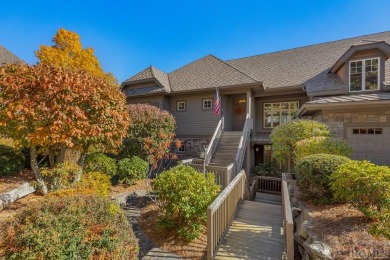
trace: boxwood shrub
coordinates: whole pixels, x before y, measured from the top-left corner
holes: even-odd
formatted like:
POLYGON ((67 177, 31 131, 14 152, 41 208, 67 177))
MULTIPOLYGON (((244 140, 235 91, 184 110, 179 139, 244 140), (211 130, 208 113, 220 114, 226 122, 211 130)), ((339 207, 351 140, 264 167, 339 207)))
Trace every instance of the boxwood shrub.
POLYGON ((147 172, 149 168, 149 164, 144 160, 136 156, 135 156, 130 159, 128 158, 123 159, 118 162, 118 179, 119 183, 123 183, 126 184, 131 185, 135 183, 135 181, 145 178, 146 178, 147 172))
POLYGON ((379 166, 367 161, 351 161, 338 167, 331 177, 331 187, 336 198, 352 204, 362 211, 369 219, 377 219, 386 214, 390 215, 390 168, 386 166, 379 166))
POLYGON ((297 161, 309 155, 322 153, 327 154, 339 155, 343 156, 348 157, 352 154, 352 150, 347 141, 343 139, 325 136, 318 136, 316 137, 312 137, 301 140, 295 143, 294 156, 297 161))
POLYGON ((85 160, 84 170, 87 172, 100 172, 106 174, 111 177, 112 177, 117 174, 117 167, 116 160, 102 153, 90 153, 92 154, 88 154, 85 160))
POLYGON ((330 177, 333 172, 341 165, 345 163, 350 161, 350 159, 346 157, 342 156, 326 154, 316 154, 312 155, 309 155, 298 161, 296 166, 297 178, 297 184, 303 198, 307 199, 312 200, 317 203, 333 203, 333 197, 332 193, 330 189, 330 177))
POLYGON ((108 199, 100 196, 86 195, 82 196, 78 195, 65 198, 47 197, 44 203, 31 204, 27 209, 17 215, 15 219, 0 228, 0 248, 3 248, 4 259, 129 259, 135 259, 138 251, 136 239, 123 211, 108 199))
POLYGON ((220 187, 215 182, 213 174, 201 174, 191 167, 187 166, 179 165, 168 170, 160 174, 155 181, 154 187, 159 197, 161 213, 158 223, 160 229, 163 228, 174 229, 180 238, 190 241, 196 239, 200 234, 207 218, 207 208, 215 198, 220 191, 220 187))
POLYGON ((0 176, 8 176, 17 174, 22 170, 23 170, 25 164, 25 160, 24 156, 20 151, 15 148, 9 146, 1 145, 0 146, 0 176))

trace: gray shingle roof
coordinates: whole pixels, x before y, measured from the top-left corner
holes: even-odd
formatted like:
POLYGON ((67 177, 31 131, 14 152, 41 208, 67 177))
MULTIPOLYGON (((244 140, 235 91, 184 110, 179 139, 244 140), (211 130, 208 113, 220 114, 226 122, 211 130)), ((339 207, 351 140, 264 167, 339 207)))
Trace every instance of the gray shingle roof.
POLYGON ((164 72, 153 66, 151 66, 131 77, 123 82, 123 84, 140 81, 157 79, 156 80, 165 88, 163 90, 169 93, 171 91, 169 79, 168 80, 168 75, 164 72))
POLYGON ((366 94, 348 95, 334 96, 323 98, 319 98, 312 101, 306 102, 306 104, 327 104, 357 102, 368 102, 375 101, 390 100, 390 93, 378 93, 376 94, 366 94))
POLYGON ((390 45, 390 32, 385 32, 341 40, 287 50, 278 52, 231 60, 226 62, 244 72, 255 79, 263 82, 264 88, 276 88, 290 86, 296 86, 303 85, 310 80, 310 84, 307 88, 308 92, 317 90, 316 85, 319 89, 323 83, 325 88, 330 89, 332 83, 336 82, 333 88, 338 89, 342 83, 337 81, 334 76, 326 76, 324 72, 330 69, 339 58, 353 45, 358 45, 381 41, 384 41, 390 45), (329 78, 330 82, 325 81, 329 78))
POLYGON ((172 91, 183 91, 197 89, 205 89, 214 88, 218 86, 226 86, 246 84, 250 83, 254 83, 257 81, 221 60, 211 55, 206 56, 168 74, 171 85, 172 91))
MULTIPOLYGON (((229 86, 262 82, 265 89, 279 88, 297 86, 305 86, 308 93, 310 95, 319 91, 330 90, 339 90, 346 87, 337 74, 329 73, 330 69, 351 46, 358 46, 380 42, 384 42, 390 45, 390 31, 384 32, 325 43, 265 54, 232 60, 223 61, 211 55, 206 56, 167 74, 153 67, 148 68, 125 81, 129 83, 151 78, 155 78, 165 87, 166 91, 178 92, 182 91, 213 88, 219 86, 229 86)), ((390 63, 388 59, 386 62, 386 77, 385 81, 390 83, 390 63)))
POLYGON ((0 65, 7 64, 24 64, 26 63, 19 58, 4 47, 0 45, 0 65))

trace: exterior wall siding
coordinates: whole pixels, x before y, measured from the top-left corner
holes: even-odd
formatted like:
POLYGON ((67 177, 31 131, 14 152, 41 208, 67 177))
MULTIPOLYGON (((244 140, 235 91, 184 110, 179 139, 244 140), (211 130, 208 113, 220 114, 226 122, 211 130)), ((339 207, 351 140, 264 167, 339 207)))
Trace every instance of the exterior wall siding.
POLYGON ((169 100, 169 111, 172 113, 176 120, 177 125, 176 134, 179 138, 182 137, 193 137, 191 138, 202 137, 211 138, 219 121, 220 117, 215 116, 214 111, 214 98, 215 92, 211 93, 205 93, 201 95, 190 95, 172 96, 169 100), (202 104, 202 100, 210 97, 213 101, 213 109, 203 110, 202 104), (177 111, 177 101, 186 101, 186 111, 177 111))
POLYGON ((128 97, 127 99, 127 103, 130 104, 144 103, 154 105, 160 108, 164 109, 164 97, 162 96, 151 96, 149 97, 136 97, 132 98, 128 97))

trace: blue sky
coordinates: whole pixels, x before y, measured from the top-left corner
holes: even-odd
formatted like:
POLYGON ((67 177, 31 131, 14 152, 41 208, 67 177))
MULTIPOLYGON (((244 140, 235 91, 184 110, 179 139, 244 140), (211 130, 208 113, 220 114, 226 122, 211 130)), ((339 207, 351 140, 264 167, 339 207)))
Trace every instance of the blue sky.
POLYGON ((36 64, 35 52, 41 44, 50 45, 54 35, 59 28, 75 31, 80 35, 84 47, 92 47, 106 72, 113 72, 120 82, 152 64, 166 72, 170 72, 194 60, 209 54, 213 54, 222 59, 233 59, 356 36, 390 30, 390 20, 389 16, 390 4, 389 0, 301 1, 222 0, 196 1, 129 1, 77 1, 2 1, 0 11, 0 45, 2 45, 30 64, 36 64))

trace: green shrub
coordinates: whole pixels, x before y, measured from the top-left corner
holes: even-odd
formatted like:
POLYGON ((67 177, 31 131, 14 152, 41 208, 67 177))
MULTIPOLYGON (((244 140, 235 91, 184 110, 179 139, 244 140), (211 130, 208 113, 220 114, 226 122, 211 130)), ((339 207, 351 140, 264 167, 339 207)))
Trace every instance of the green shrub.
POLYGON ((0 176, 8 176, 17 174, 22 170, 23 170, 25 163, 25 159, 22 153, 16 149, 8 146, 2 145, 0 145, 0 176))
POLYGON ((100 172, 106 174, 111 177, 117 174, 117 167, 116 160, 105 155, 106 154, 100 153, 91 153, 93 154, 88 154, 85 160, 85 164, 84 169, 87 172, 100 172))
POLYGON ((300 191, 302 195, 305 199, 309 199, 314 201, 317 203, 329 203, 333 202, 333 197, 332 193, 330 189, 330 177, 333 172, 341 165, 345 163, 351 161, 347 157, 335 155, 325 154, 313 154, 315 155, 310 155, 298 161, 296 166, 297 178, 297 184, 300 191))
POLYGON ((70 188, 72 186, 73 182, 73 181, 81 169, 80 168, 77 164, 72 163, 68 162, 66 162, 62 164, 59 164, 55 167, 51 169, 49 168, 42 168, 41 170, 42 176, 47 186, 50 191, 56 191, 62 189, 70 188))
POLYGON ((295 143, 294 156, 297 161, 309 155, 322 153, 325 154, 330 154, 343 156, 348 157, 352 154, 352 150, 347 141, 343 139, 336 138, 324 136, 319 136, 315 137, 312 137, 301 140, 295 143))
POLYGON ((342 165, 331 175, 331 187, 336 198, 349 203, 353 205, 363 212, 368 219, 378 219, 382 215, 390 210, 390 168, 386 166, 379 166, 367 161, 350 161, 350 162, 342 165))
POLYGON ((108 196, 109 194, 110 189, 111 185, 110 177, 105 174, 98 172, 87 172, 89 173, 84 173, 81 179, 76 185, 77 188, 83 190, 90 190, 95 194, 101 195, 104 196, 108 196))
POLYGON ((293 153, 295 144, 299 141, 310 137, 321 136, 332 136, 328 126, 322 123, 316 121, 308 120, 294 120, 276 127, 273 129, 270 136, 272 145, 272 156, 280 162, 284 162, 286 160, 291 161, 289 160, 294 159, 294 153, 293 153))
POLYGON ((135 156, 130 159, 128 158, 123 159, 118 162, 118 179, 119 183, 124 183, 130 185, 134 184, 134 182, 140 179, 146 178, 147 173, 149 166, 149 164, 144 160, 136 156, 135 156))
POLYGON ((130 225, 123 211, 115 204, 108 199, 100 196, 90 196, 71 196, 66 199, 51 197, 46 198, 45 202, 32 204, 12 221, 5 224, 0 230, 0 248, 2 248, 5 259, 120 259, 135 259, 138 251, 136 240, 130 225))
POLYGON ((282 175, 282 171, 277 167, 271 164, 260 164, 262 165, 258 165, 251 168, 251 175, 263 176, 274 177, 281 177, 282 175))
POLYGON ((154 187, 158 194, 161 206, 162 214, 158 222, 160 228, 164 228, 175 229, 176 233, 183 239, 190 241, 199 237, 207 218, 207 208, 215 198, 220 190, 220 186, 216 185, 213 174, 209 174, 203 175, 191 167, 179 165, 160 174, 155 182, 154 187))

